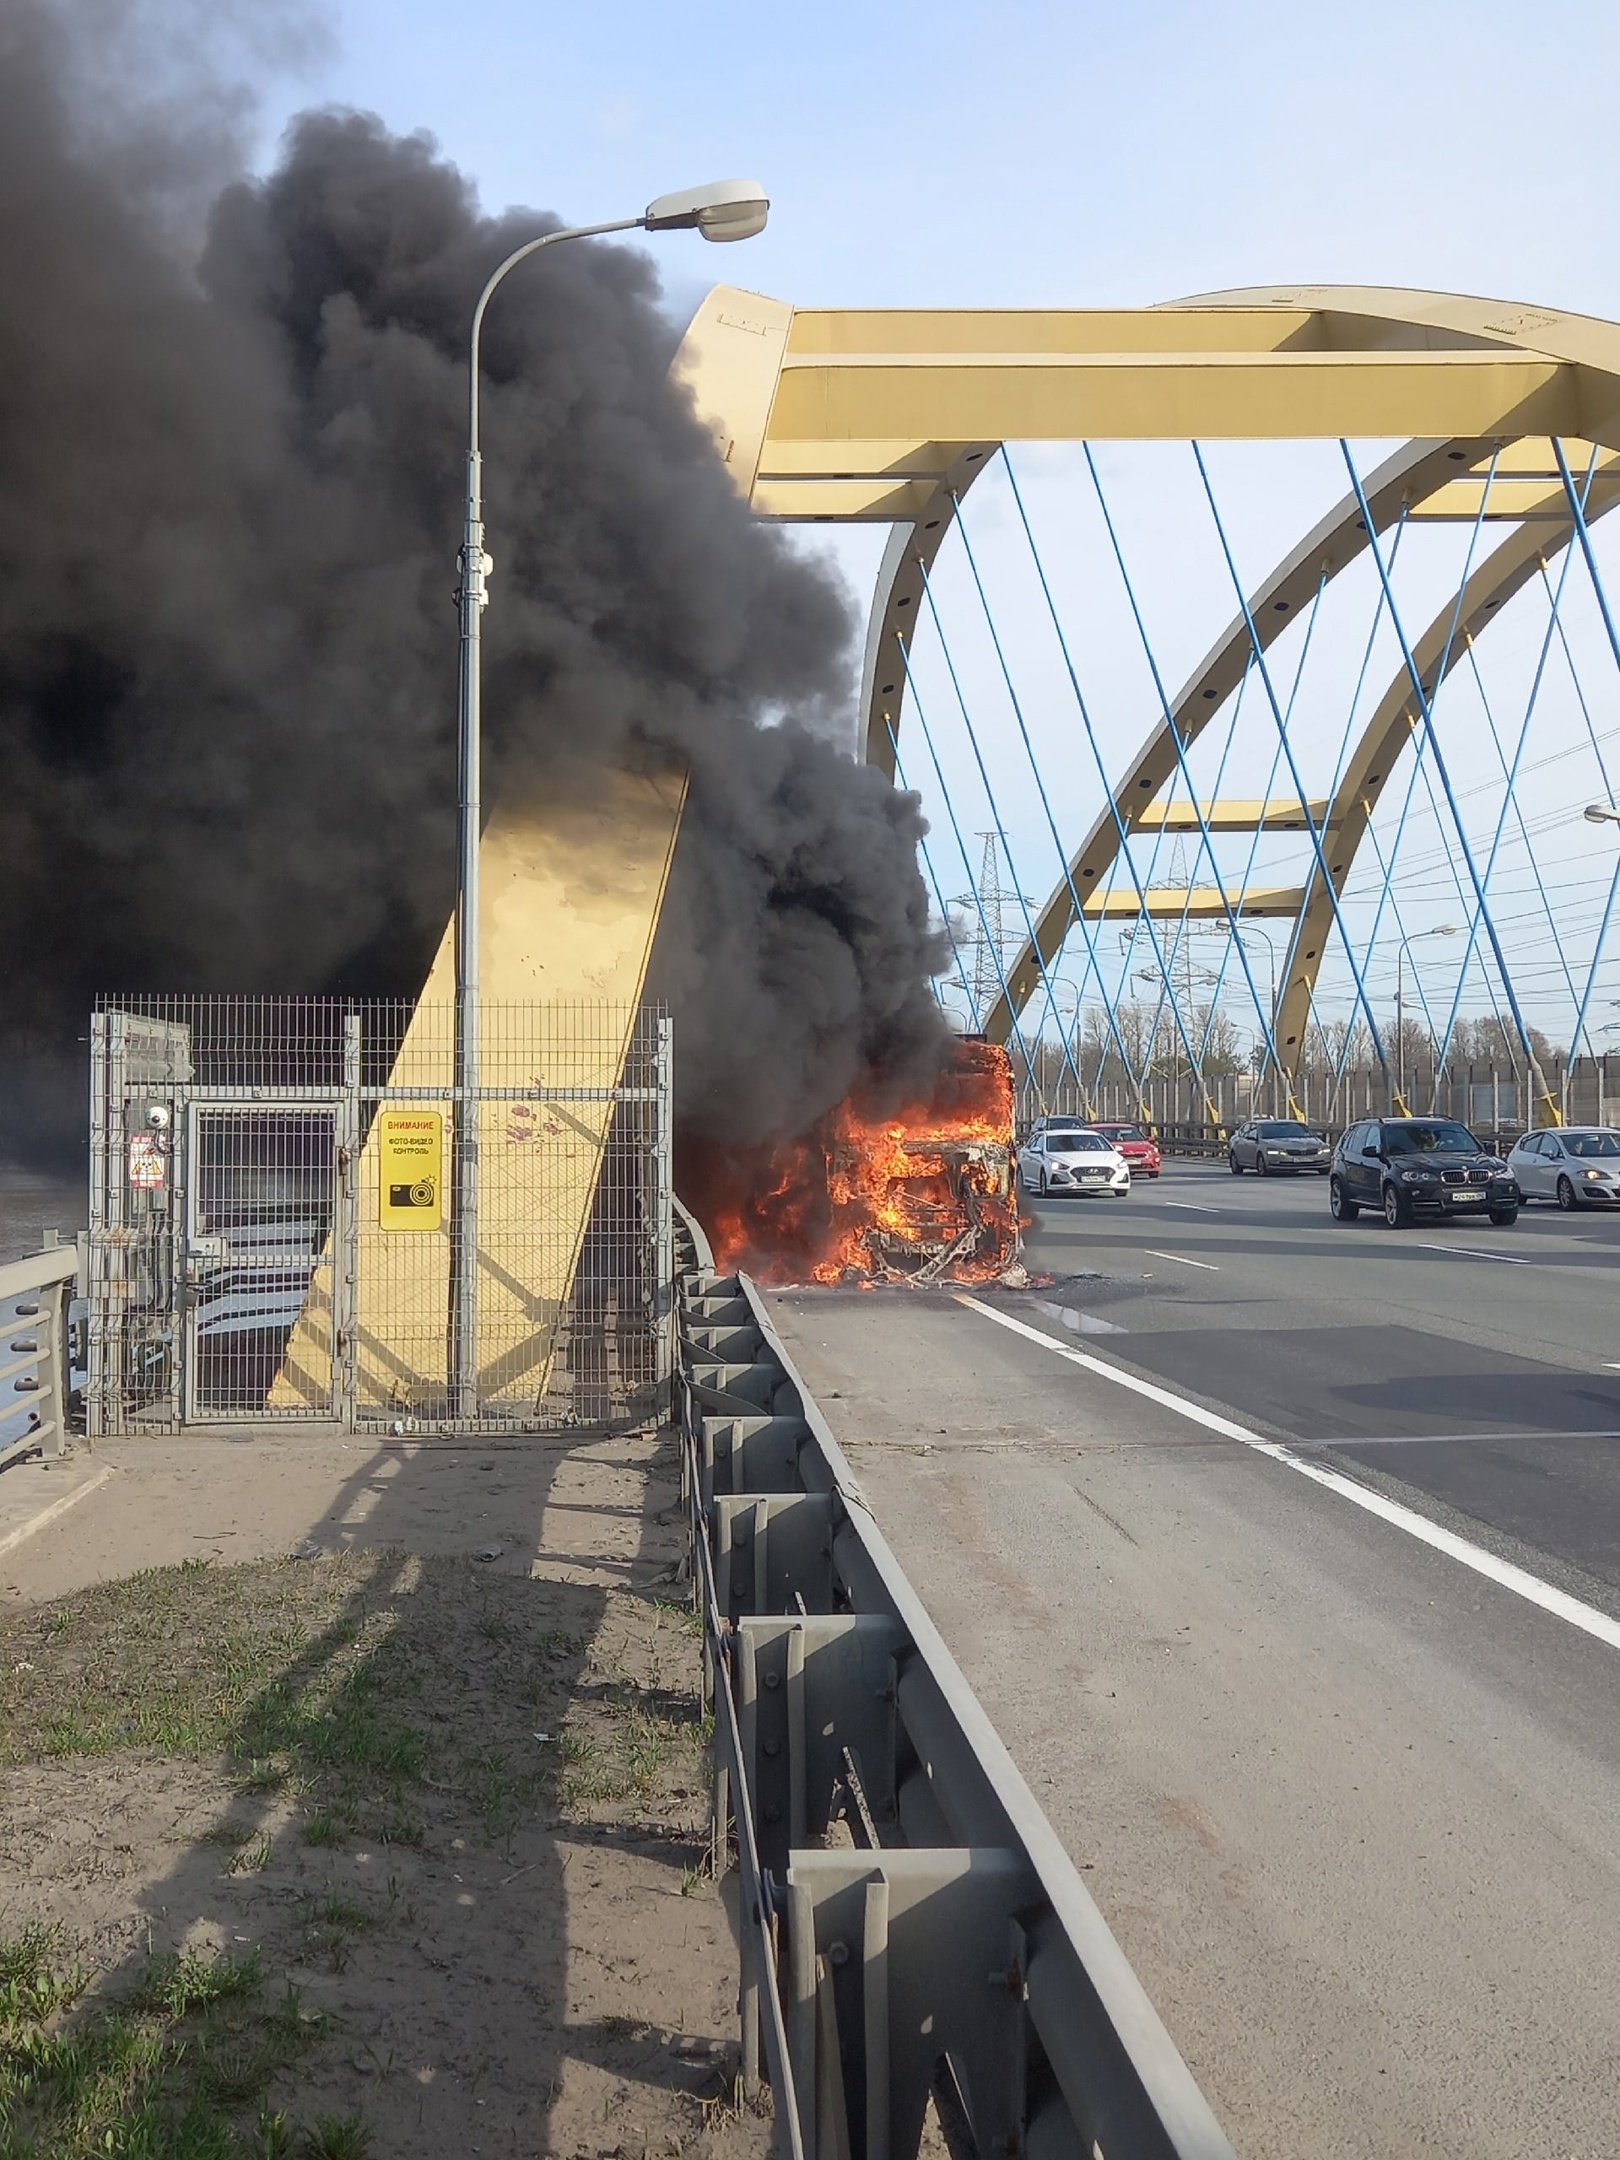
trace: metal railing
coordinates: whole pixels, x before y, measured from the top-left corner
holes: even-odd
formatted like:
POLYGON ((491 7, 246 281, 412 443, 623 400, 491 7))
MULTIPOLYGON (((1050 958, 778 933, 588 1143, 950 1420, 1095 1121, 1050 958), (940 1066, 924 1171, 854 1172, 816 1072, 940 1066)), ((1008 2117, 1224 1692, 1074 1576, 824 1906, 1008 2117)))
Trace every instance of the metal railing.
POLYGON ((700 1230, 683 1211, 678 1235, 679 1413, 687 1503, 715 1726, 717 1837, 734 1827, 740 1883, 743 2081, 751 2096, 767 2073, 784 2160, 914 2160, 931 2098, 952 2151, 1041 2160, 1233 2160, 1232 2149, 1106 1923, 880 1532, 841 1451, 786 1354, 750 1278, 717 1276, 700 1230))
POLYGON ((0 1464, 48 1449, 57 1456, 66 1453, 70 1380, 68 1315, 80 1263, 77 1248, 67 1244, 0 1265, 0 1464))
POLYGON ((671 1028, 663 1009, 602 1000, 483 1003, 481 1085, 465 1100, 452 1081, 452 1010, 445 1002, 157 996, 110 1000, 92 1016, 87 1418, 90 1435, 252 1419, 445 1430, 465 1421, 450 1397, 447 1358, 452 1236, 446 1184, 457 1117, 478 1128, 484 1157, 477 1287, 477 1414, 471 1424, 531 1429, 650 1423, 668 1401, 672 1357, 670 1283, 671 1028))

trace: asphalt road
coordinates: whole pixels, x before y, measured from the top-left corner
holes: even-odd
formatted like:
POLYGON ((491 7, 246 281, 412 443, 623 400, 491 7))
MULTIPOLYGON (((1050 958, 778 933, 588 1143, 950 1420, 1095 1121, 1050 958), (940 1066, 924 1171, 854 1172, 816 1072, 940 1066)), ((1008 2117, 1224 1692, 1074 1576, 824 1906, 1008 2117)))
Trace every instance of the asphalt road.
POLYGON ((1615 2160, 1620 2135, 1620 1649, 1562 1616, 1556 1593, 1620 1613, 1620 1374, 1609 1367, 1620 1220, 1524 1213, 1517 1228, 1334 1226, 1321 1180, 1265 1181, 1177 1165, 1127 1199, 1038 1203, 1028 1258, 1058 1281, 970 1306, 944 1295, 780 1292, 772 1300, 788 1347, 846 1447, 882 1525, 1067 1844, 1237 2146, 1251 2160, 1443 2155, 1462 2160, 1615 2160), (1201 1405, 1289 1448, 1285 1460, 1194 1422, 1177 1403, 1201 1405), (1066 1349, 1170 1392, 1153 1400, 1059 1354, 1066 1349), (1300 1472, 1298 1463, 1352 1479, 1383 1515, 1300 1472), (1422 1540, 1428 1522, 1460 1534, 1478 1566, 1422 1540), (1521 1593, 1499 1554, 1547 1590, 1552 1608, 1521 1593))
POLYGON ((1323 1444, 1443 1521, 1483 1534, 1491 1546, 1620 1611, 1620 1214, 1525 1207, 1512 1229, 1451 1221, 1392 1231, 1375 1216, 1342 1226, 1328 1216, 1324 1178, 1232 1176, 1223 1168, 1170 1163, 1159 1181, 1139 1181, 1129 1199, 1034 1202, 1026 1258, 1034 1272, 1102 1271, 1104 1282, 1068 1282, 1061 1303, 1125 1331, 1108 1344, 1119 1361, 1232 1412, 1275 1438, 1323 1444))

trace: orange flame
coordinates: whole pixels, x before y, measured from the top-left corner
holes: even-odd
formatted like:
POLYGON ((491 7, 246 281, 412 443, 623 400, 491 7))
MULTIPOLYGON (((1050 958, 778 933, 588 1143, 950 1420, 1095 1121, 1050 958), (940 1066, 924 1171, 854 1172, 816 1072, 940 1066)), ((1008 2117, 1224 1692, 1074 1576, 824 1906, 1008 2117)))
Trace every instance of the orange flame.
POLYGON ((743 1269, 764 1283, 983 1282, 997 1278, 1017 1257, 1019 1228, 1013 1165, 1013 1093, 1010 1059, 998 1045, 957 1042, 928 1099, 885 1114, 863 1109, 857 1096, 848 1097, 804 1136, 774 1149, 722 1156, 712 1148, 682 1165, 682 1188, 706 1226, 722 1273, 743 1269))

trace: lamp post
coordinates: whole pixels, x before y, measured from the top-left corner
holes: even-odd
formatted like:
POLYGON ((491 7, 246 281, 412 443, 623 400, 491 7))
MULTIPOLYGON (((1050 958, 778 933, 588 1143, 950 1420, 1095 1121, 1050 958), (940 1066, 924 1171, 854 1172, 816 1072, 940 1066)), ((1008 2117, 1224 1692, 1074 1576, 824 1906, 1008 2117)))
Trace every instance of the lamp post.
POLYGON ((477 1261, 479 1206, 478 1120, 480 994, 479 979, 479 848, 481 833, 481 618, 493 563, 483 546, 479 412, 481 330, 489 300, 509 272, 527 257, 554 243, 630 230, 694 230, 716 243, 750 238, 764 228, 770 206, 761 186, 753 181, 724 181, 656 199, 639 217, 545 233, 516 248, 489 276, 475 304, 470 331, 464 534, 458 558, 460 643, 458 849, 455 921, 455 990, 449 1328, 447 1367, 448 1405, 452 1417, 464 1421, 477 1416, 477 1261))
POLYGON ((1267 947, 1270 985, 1270 1011, 1268 1017, 1268 1028, 1275 1027, 1277 1002, 1277 966, 1275 944, 1271 935, 1251 922, 1234 933, 1230 924, 1220 923, 1212 926, 1219 934, 1235 935, 1240 943, 1245 943, 1250 936, 1258 937, 1267 947))
POLYGON ((1586 806, 1583 813, 1585 820, 1598 824, 1613 822, 1620 825, 1620 808, 1607 805, 1594 803, 1586 806))
MULTIPOLYGON (((1080 1114, 1088 1116, 1091 1097, 1079 1072, 1077 1046, 1078 1033, 1083 1009, 1082 987, 1069 976, 1055 975, 1050 978, 1053 1009, 1059 1029, 1060 1051, 1073 1072, 1081 1100, 1080 1114), (1066 1035, 1063 1029, 1063 1017, 1057 1007, 1056 992, 1061 987, 1069 989, 1074 999, 1073 1015, 1066 1035)), ((1058 1086, 1062 1084, 1060 1067, 1058 1086)))
POLYGON ((1404 994, 1404 961, 1411 943, 1426 937, 1449 937, 1458 934, 1456 925, 1444 924, 1399 938, 1397 952, 1397 985, 1395 1010, 1396 1024, 1396 1100, 1399 1115, 1407 1115, 1404 1092, 1405 1071, 1404 1066, 1403 1016, 1404 994))

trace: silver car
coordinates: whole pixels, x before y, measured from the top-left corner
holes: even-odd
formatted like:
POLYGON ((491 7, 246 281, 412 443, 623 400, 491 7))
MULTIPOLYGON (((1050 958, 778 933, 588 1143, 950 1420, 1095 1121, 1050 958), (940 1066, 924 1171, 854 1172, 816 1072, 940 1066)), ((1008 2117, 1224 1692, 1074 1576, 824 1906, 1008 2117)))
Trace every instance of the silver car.
POLYGON ((1332 1160, 1332 1150, 1325 1136, 1294 1120, 1253 1120, 1231 1133, 1228 1149, 1229 1168, 1234 1176, 1252 1169, 1259 1174, 1298 1174, 1309 1170, 1327 1176, 1332 1160))
POLYGON ((1525 1199, 1554 1202, 1568 1212, 1587 1205, 1613 1206, 1620 1201, 1620 1132, 1604 1127, 1560 1127, 1528 1132, 1515 1144, 1507 1160, 1525 1199))

